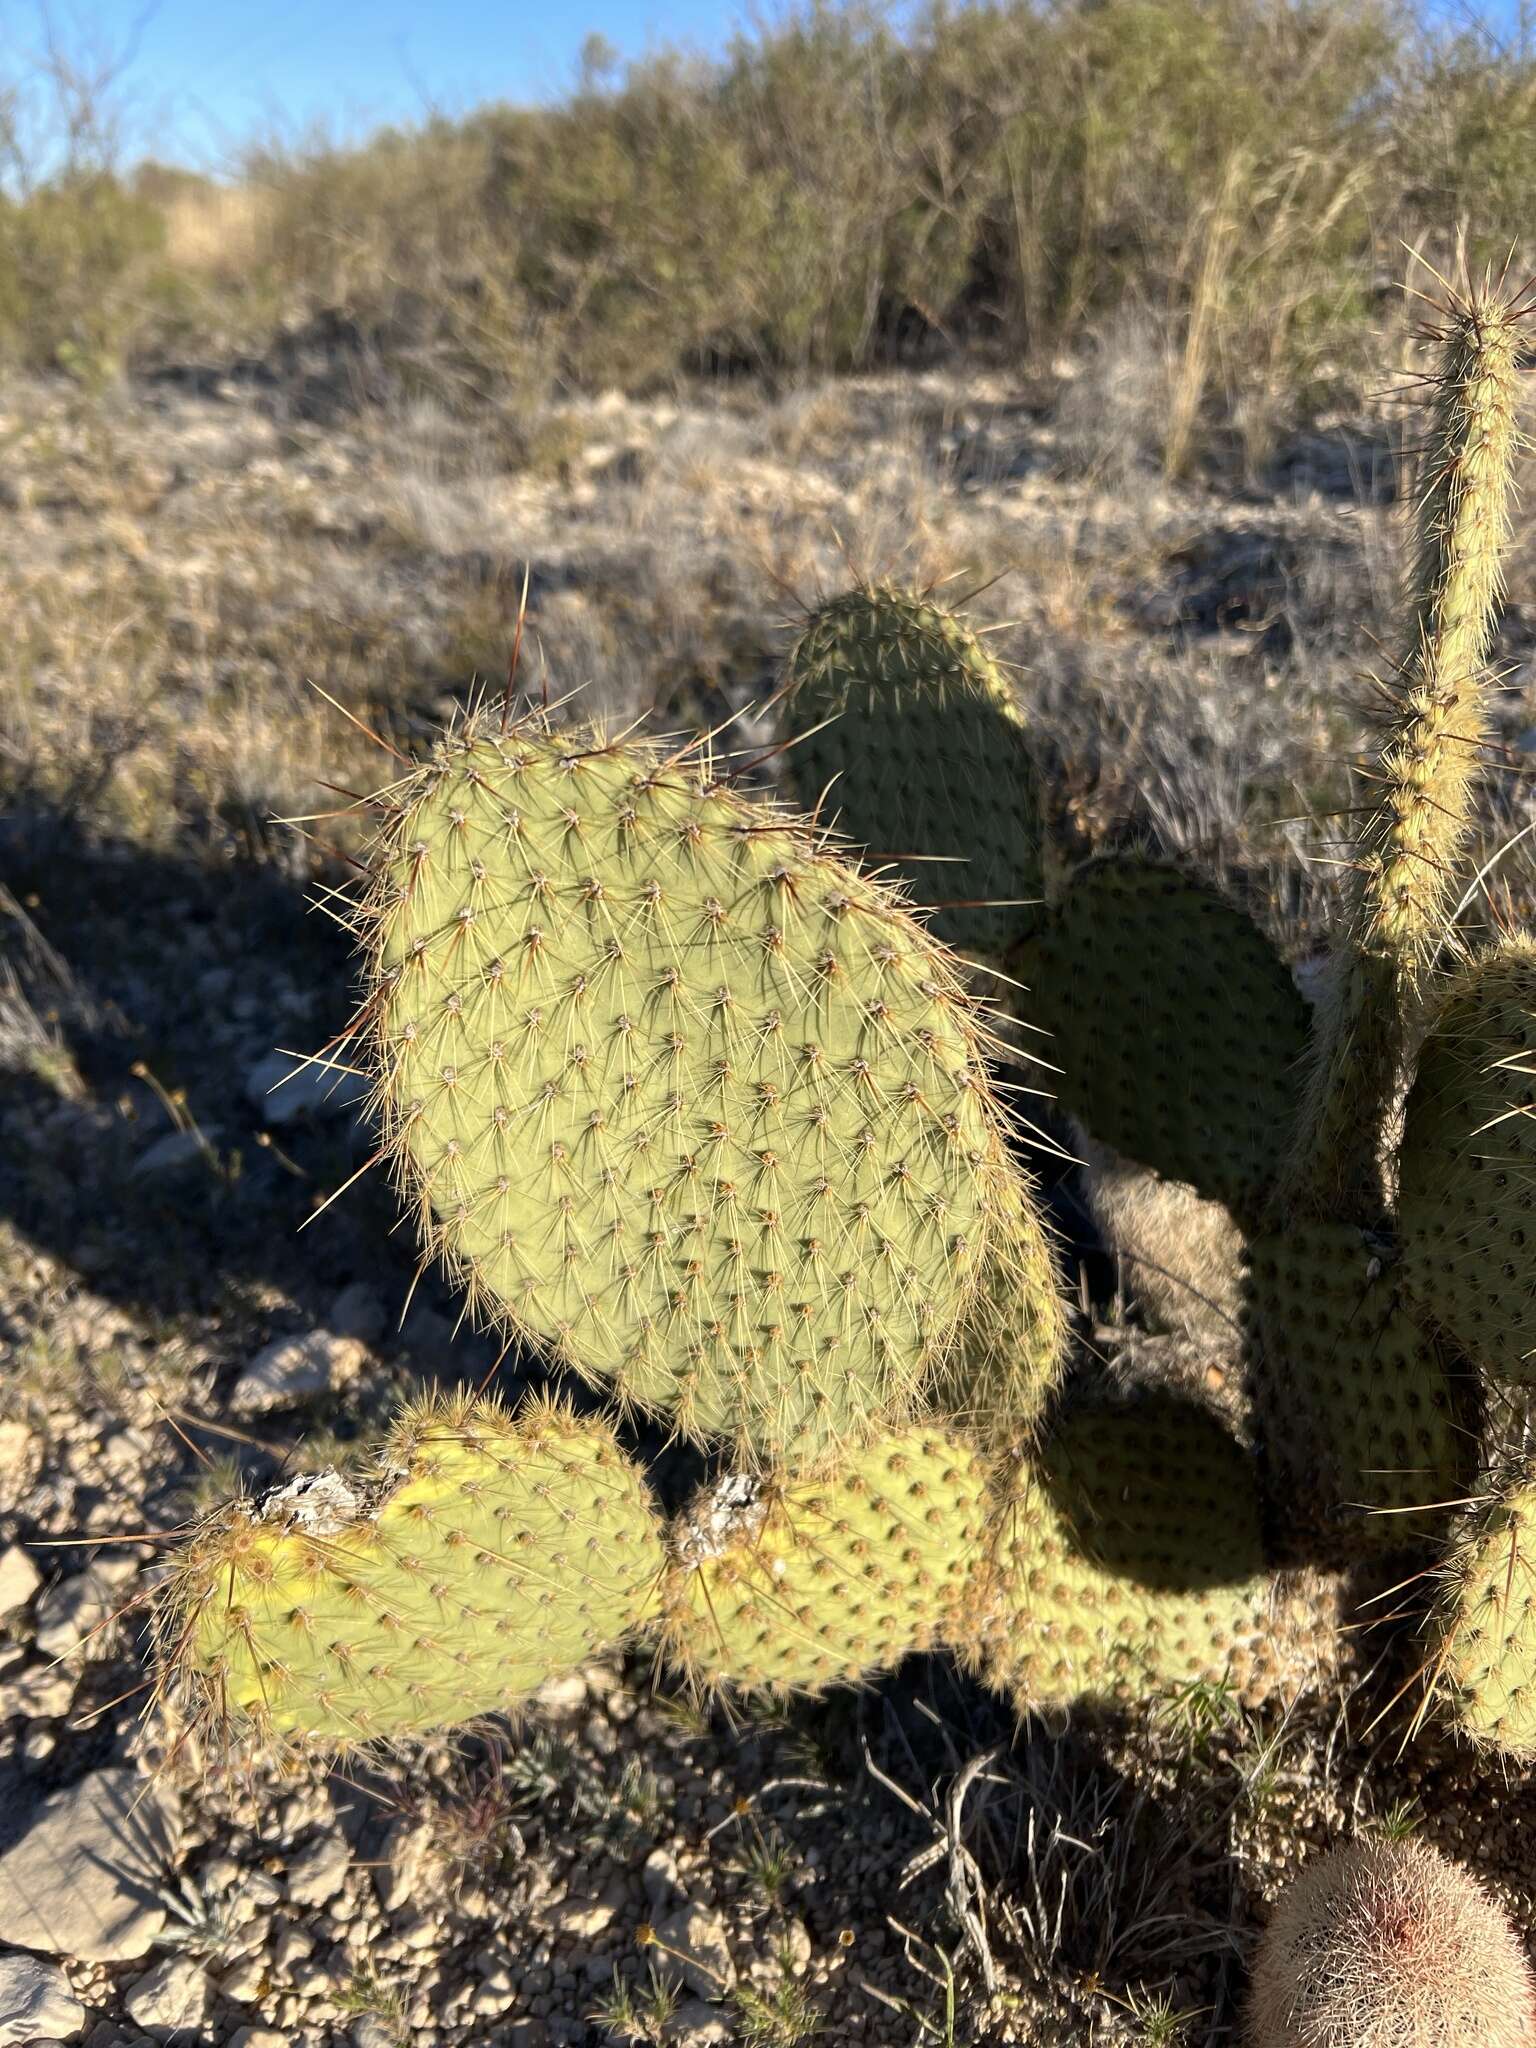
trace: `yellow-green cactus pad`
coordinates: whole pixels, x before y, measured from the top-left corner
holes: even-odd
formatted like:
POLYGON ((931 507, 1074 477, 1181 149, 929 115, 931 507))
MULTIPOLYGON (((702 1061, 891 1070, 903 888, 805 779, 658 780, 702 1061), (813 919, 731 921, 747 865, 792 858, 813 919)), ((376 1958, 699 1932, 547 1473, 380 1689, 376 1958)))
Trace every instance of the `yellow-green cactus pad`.
POLYGON ((1536 1483, 1525 1475, 1493 1486, 1447 1566, 1442 1596, 1433 1618, 1429 1669, 1436 1694, 1447 1717, 1472 1740, 1516 1757, 1536 1756, 1536 1483))
POLYGON ((775 1692, 804 1691, 865 1679, 950 1635, 974 1592, 988 1525, 985 1474, 975 1450, 947 1431, 917 1426, 884 1436, 821 1477, 728 1477, 704 1492, 674 1526, 666 1595, 666 1633, 670 1654, 697 1687, 775 1692))
POLYGON ((780 809, 709 779, 699 759, 527 719, 504 731, 484 716, 450 736, 402 789, 377 854, 370 920, 372 1054, 386 1133, 427 1242, 468 1286, 477 1309, 691 1438, 734 1437, 763 1457, 833 1445, 902 1410, 963 1314, 1014 1175, 1007 1162, 979 1017, 944 953, 886 892, 780 809))
POLYGON ((990 959, 1033 925, 1042 887, 1036 776, 1012 693, 995 661, 964 622, 929 598, 881 584, 854 589, 825 603, 807 622, 789 659, 787 728, 798 739, 785 758, 801 801, 822 808, 852 839, 902 870, 918 903, 937 906, 930 927, 946 944, 990 959))
POLYGON ((973 1439, 991 1446, 1017 1448, 1035 1433, 1066 1370, 1071 1329, 1049 1237, 1026 1190, 1012 1195, 958 1340, 943 1355, 925 1391, 927 1407, 962 1426, 973 1439))
POLYGON ((578 1419, 562 1406, 535 1402, 513 1417, 494 1403, 433 1397, 399 1420, 370 1469, 352 1478, 329 1472, 220 1509, 191 1534, 163 1591, 157 1630, 162 1685, 189 1695, 201 1718, 260 1748, 292 1743, 339 1750, 406 1737, 516 1707, 544 1683, 611 1649, 645 1621, 656 1598, 663 1559, 661 1526, 643 1475, 600 1420, 578 1419))
POLYGON ((1361 1545, 1381 1551, 1409 1547, 1441 1534, 1450 1508, 1463 1497, 1478 1458, 1476 1386, 1400 1300, 1393 1276, 1358 1228, 1325 1222, 1296 1224, 1284 1232, 1256 1238, 1248 1249, 1250 1376, 1270 1492, 1279 1526, 1307 1555, 1349 1558, 1361 1545))
POLYGON ((1024 985, 1027 1016, 1054 1035, 1042 1049, 1060 1071, 1054 1082, 1060 1100, 1098 1141, 1232 1209, 1240 1218, 1255 1212, 1275 1178, 1300 1100, 1307 1031, 1306 1004, 1267 938, 1238 907, 1169 865, 1113 857, 1092 862, 1075 876, 1049 920, 1010 957, 1024 985))
POLYGON ((1399 1219, 1404 1279, 1420 1309, 1492 1375, 1524 1385, 1536 1384, 1536 944, 1515 942, 1468 967, 1453 986, 1423 1047, 1406 1114, 1401 1156, 1399 1219))
POLYGON ((1279 1580, 1267 1569, 1253 1462, 1208 1412, 1168 1396, 1148 1395, 1124 1406, 1082 1409, 1066 1417, 1037 1456, 1022 1459, 1009 1480, 994 1534, 995 1590, 975 1650, 983 1677, 1008 1695, 1020 1713, 1082 1702, 1150 1699, 1200 1683, 1229 1685, 1246 1701, 1297 1692, 1328 1663, 1337 1617, 1312 1582, 1279 1580))

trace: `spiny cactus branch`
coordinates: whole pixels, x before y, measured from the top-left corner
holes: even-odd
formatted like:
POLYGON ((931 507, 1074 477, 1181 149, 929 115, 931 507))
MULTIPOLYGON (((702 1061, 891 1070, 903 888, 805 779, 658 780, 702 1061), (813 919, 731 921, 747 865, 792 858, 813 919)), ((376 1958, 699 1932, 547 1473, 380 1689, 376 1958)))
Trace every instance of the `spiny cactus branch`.
POLYGON ((1516 417, 1526 301, 1487 281, 1451 303, 1439 341, 1440 359, 1418 504, 1409 648, 1390 687, 1391 705, 1380 744, 1376 792, 1358 836, 1352 897, 1320 1011, 1307 1103, 1283 1185, 1281 1212, 1344 1215, 1363 1224, 1376 1221, 1391 1190, 1383 1186, 1383 1154, 1400 1104, 1422 1018, 1427 971, 1447 936, 1456 865, 1470 827, 1472 791, 1486 734, 1487 662, 1496 621, 1520 433, 1516 417))

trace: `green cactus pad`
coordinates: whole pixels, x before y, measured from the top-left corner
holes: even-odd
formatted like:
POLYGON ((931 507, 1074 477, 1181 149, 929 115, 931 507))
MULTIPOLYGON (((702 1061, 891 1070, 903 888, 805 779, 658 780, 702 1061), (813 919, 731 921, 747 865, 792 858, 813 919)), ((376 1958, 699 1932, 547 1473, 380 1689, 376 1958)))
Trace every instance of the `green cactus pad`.
POLYGON ((1228 1684, 1248 1702, 1298 1690, 1326 1665, 1337 1620, 1332 1605, 1310 1583, 1278 1581, 1266 1568, 1256 1476, 1251 1460, 1206 1411, 1159 1394, 1123 1406, 1081 1409, 1065 1418, 1038 1457, 1022 1459, 1011 1479, 995 1532, 995 1601, 976 1650, 982 1676, 1009 1696, 1020 1713, 1084 1701, 1143 1700, 1201 1683, 1228 1684))
POLYGON ((1474 1741, 1513 1756, 1536 1756, 1536 1482, 1526 1475, 1492 1487, 1446 1567, 1441 1597, 1432 1620, 1429 1670, 1435 1694, 1448 1719, 1474 1741))
POLYGON ((191 1535, 163 1594, 157 1627, 161 1684, 190 1695, 199 1716, 263 1747, 292 1743, 339 1750, 405 1737, 517 1706, 542 1685, 617 1645, 648 1617, 658 1592, 663 1561, 661 1526, 643 1476, 601 1421, 578 1419, 558 1404, 532 1403, 514 1417, 489 1402, 432 1397, 398 1421, 371 1471, 352 1479, 330 1472, 221 1509, 191 1535))
POLYGON ((1472 964, 1455 982, 1423 1047, 1406 1114, 1401 1156, 1399 1215, 1404 1281, 1421 1309, 1489 1374, 1524 1385, 1536 1384, 1536 946, 1524 941, 1472 964))
POLYGON ((560 1360, 693 1439, 732 1436, 763 1456, 835 1445, 906 1405, 966 1308, 1014 1172, 1008 1166, 978 1018, 944 954, 886 893, 780 811, 703 777, 698 761, 525 719, 504 733, 485 717, 451 736, 403 789, 375 861, 369 1018, 384 1131, 425 1236, 491 1320, 550 1345, 560 1360))
POLYGON ((707 1490, 674 1526, 666 1598, 669 1653, 699 1689, 733 1686, 753 1691, 804 1691, 864 1679, 942 1640, 957 1622, 983 1555, 987 1522, 986 1476, 976 1452, 949 1432, 918 1426, 882 1437, 822 1478, 728 1478, 707 1490))
POLYGON ((1307 1007, 1270 943, 1245 914, 1214 891, 1167 865, 1120 858, 1097 860, 1077 873, 1046 925, 1011 955, 1011 967, 1027 986, 1026 1012, 1055 1036, 1043 1049, 1058 1069, 1058 1097, 1098 1141, 1244 1216, 1253 1215, 1276 1175, 1299 1102, 1307 1034, 1307 1007))
POLYGON ((787 729, 800 738, 785 758, 802 802, 822 808, 852 839, 902 870, 918 903, 939 905, 929 927, 946 945, 994 959, 1032 926, 1042 886, 1036 779, 1021 721, 999 667, 968 627, 932 600, 882 584, 854 589, 820 607, 803 629, 788 663, 787 729))
POLYGON ((1251 1382, 1271 1496, 1284 1537, 1297 1540, 1307 1555, 1346 1558, 1363 1546, 1379 1550, 1408 1548, 1440 1533, 1450 1506, 1461 1498, 1477 1462, 1476 1389, 1400 1302, 1393 1279, 1360 1231, 1348 1224, 1298 1223, 1282 1233, 1256 1238, 1247 1250, 1251 1382))
POLYGON ((973 1439, 991 1446, 1017 1448, 1034 1434, 1066 1370, 1070 1329, 1051 1242, 1026 1191, 1010 1195, 1005 1215, 957 1342, 944 1353, 925 1390, 925 1405, 937 1414, 961 1425, 973 1439))

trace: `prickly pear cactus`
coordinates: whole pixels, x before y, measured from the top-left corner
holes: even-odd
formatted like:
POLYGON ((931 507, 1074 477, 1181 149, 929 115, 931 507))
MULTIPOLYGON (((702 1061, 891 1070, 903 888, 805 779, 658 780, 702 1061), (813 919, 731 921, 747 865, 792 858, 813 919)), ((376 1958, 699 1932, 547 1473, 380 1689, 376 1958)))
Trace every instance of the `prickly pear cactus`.
POLYGON ((952 1634, 969 1599, 982 1561, 988 1516, 985 1471, 976 1451, 953 1432, 918 1426, 882 1437, 819 1478, 728 1476, 705 1490, 672 1528, 664 1636, 670 1655, 697 1688, 779 1692, 813 1690, 870 1677, 952 1634))
POLYGON ((186 1544, 161 1603, 158 1626, 162 1685, 188 1698, 198 1718, 260 1746, 313 1743, 332 1751, 390 1741, 517 1706, 545 1682, 618 1645, 647 1619, 657 1598, 663 1558, 661 1525, 643 1475, 601 1420, 579 1419, 563 1406, 534 1402, 514 1416, 488 1401, 430 1397, 402 1415, 367 1471, 297 1480, 258 1501, 237 1501, 202 1523, 186 1544))
POLYGON ((1257 1211, 1275 1176, 1299 1102, 1307 1029, 1306 1006, 1284 965, 1251 920, 1216 892, 1167 864, 1105 858, 1091 863, 1071 881, 1048 924, 1011 954, 1011 966, 1025 984, 1024 1012, 1055 1035, 1043 1050, 1060 1070, 1054 1081, 1060 1099, 1099 1141, 1241 1214, 1257 1211))
POLYGON ((1466 1526, 1445 1565, 1440 1600, 1431 1624, 1428 1669, 1432 1691, 1449 1720, 1470 1740, 1516 1757, 1536 1756, 1536 1483, 1527 1471, 1493 1478, 1469 1513, 1466 1526))
POLYGON ((859 587, 824 603, 808 620, 788 661, 786 722, 797 743, 785 757, 799 797, 809 807, 818 806, 877 860, 893 862, 907 879, 915 902, 936 906, 930 929, 946 944, 983 957, 998 957, 1032 925, 1043 888, 1036 780, 1020 717, 1004 675, 970 628, 933 599, 878 584, 859 587))
POLYGON ((1331 1665, 1338 1616, 1332 1590, 1319 1580, 1278 1581, 1269 1566, 1263 1538, 1258 1482, 1251 1460, 1208 1412, 1163 1395, 1121 1406, 1079 1409, 1064 1419, 1040 1454, 1022 1458, 1007 1482, 994 1540, 995 1588, 974 1650, 982 1676, 1009 1696, 1020 1713, 1082 1701, 1145 1700, 1197 1683, 1228 1684, 1248 1702, 1296 1692, 1331 1665))
POLYGON ((1033 1436, 1062 1380, 1069 1352, 1068 1316, 1056 1277, 1053 1245, 1027 1190, 1009 1194, 979 1287, 967 1311, 957 1342, 944 1352, 925 1387, 925 1407, 963 1427, 974 1440, 990 1447, 1015 1449, 1033 1436))
POLYGON ((1254 1240, 1248 1249, 1250 1383, 1259 1420, 1269 1490, 1282 1540, 1306 1554, 1346 1562, 1363 1549, 1398 1550, 1443 1533, 1448 1509, 1460 1499, 1476 1467, 1479 1437, 1476 1378, 1404 1309, 1393 1271, 1354 1225, 1304 1222, 1254 1240))
POLYGON ((1536 1381, 1536 942, 1518 938, 1467 967, 1452 984, 1423 1048, 1406 1113, 1400 1160, 1399 1215, 1405 1283, 1422 1310, 1497 1379, 1529 1385, 1536 1381))
POLYGON ((504 731, 484 716, 459 729, 400 790, 374 861, 376 884, 369 911, 371 1058, 387 1142, 426 1243, 466 1285, 476 1310, 693 1439, 733 1438, 765 1455, 832 1447, 905 1407, 962 1318, 1015 1177, 985 1070, 986 1036, 947 956, 884 890, 783 813, 704 776, 698 761, 525 718, 504 731))

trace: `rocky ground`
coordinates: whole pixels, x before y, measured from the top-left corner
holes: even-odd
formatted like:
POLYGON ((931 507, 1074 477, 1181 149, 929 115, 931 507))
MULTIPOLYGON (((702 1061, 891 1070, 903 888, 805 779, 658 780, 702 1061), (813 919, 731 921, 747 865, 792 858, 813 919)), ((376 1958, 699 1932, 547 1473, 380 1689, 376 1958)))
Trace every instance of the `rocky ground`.
MULTIPOLYGON (((318 344, 265 373, 197 366, 99 395, 43 384, 0 391, 0 618, 0 2044, 572 2048, 626 2039, 675 2044, 1214 2042, 1234 2039, 1249 1944, 1278 1885, 1314 1845, 1355 1824, 1416 1825, 1490 1874, 1528 1927, 1536 1897, 1519 1830, 1536 1816, 1532 1787, 1406 1733, 1402 1653, 1371 1644, 1339 1691, 1280 1719, 1204 1691, 1136 1719, 1021 1726, 938 1659, 918 1662, 878 1690, 743 1721, 700 1716, 645 1668, 595 1669, 555 1689, 523 1726, 435 1744, 394 1771, 278 1773, 202 1754, 143 1688, 143 1623, 166 1533, 232 1486, 323 1466, 421 1378, 479 1382, 496 1360, 398 1234, 389 1192, 368 1175, 317 1214, 372 1150, 348 1082, 281 1078, 347 1014, 348 942, 324 912, 357 838, 345 798, 388 767, 346 711, 406 749, 483 677, 504 674, 525 563, 531 566, 523 687, 684 730, 736 717, 725 745, 770 753, 775 662, 796 609, 861 570, 944 580, 995 625, 1047 763, 1058 832, 1076 847, 1152 838, 1227 876, 1301 956, 1325 911, 1365 668, 1392 631, 1397 422, 1373 413, 1294 437, 1247 473, 1170 486, 1146 457, 1146 377, 1112 357, 1034 384, 984 366, 823 385, 774 397, 732 385, 658 404, 598 398, 532 420, 388 398, 318 344)), ((1482 827, 1492 865, 1463 918, 1484 925, 1523 901, 1529 751, 1536 554, 1520 549, 1504 627, 1499 776, 1482 827)), ((1093 1341, 1116 1346, 1136 1317, 1095 1246, 1068 1174, 1053 1190, 1093 1341)), ((695 1468, 649 1444, 671 1495, 695 1468)), ((538 1362, 510 1360, 501 1381, 537 1383, 538 1362)))

